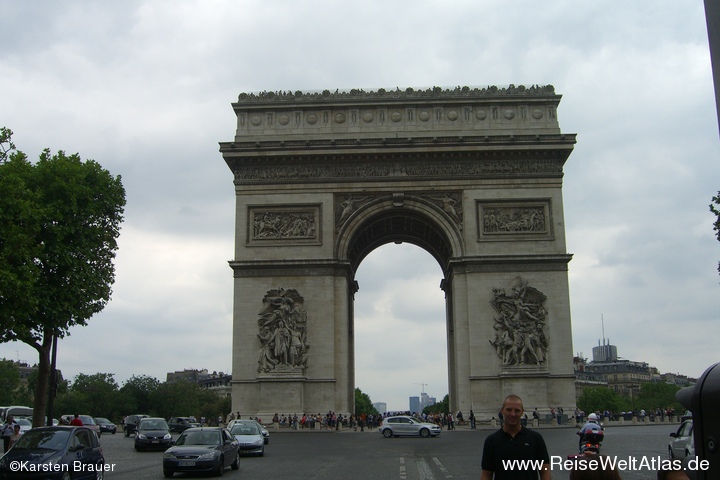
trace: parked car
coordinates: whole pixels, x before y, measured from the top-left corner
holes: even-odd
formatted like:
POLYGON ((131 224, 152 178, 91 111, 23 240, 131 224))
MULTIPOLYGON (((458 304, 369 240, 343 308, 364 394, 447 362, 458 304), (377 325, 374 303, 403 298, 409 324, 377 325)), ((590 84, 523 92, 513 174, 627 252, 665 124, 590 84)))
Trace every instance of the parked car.
POLYGON ((247 419, 239 419, 235 420, 231 420, 227 427, 230 431, 236 424, 254 424, 259 427, 264 439, 264 443, 266 446, 269 442, 269 431, 261 424, 255 420, 247 419))
MULTIPOLYGON (((91 416, 87 415, 78 415, 78 418, 82 421, 83 425, 87 427, 93 431, 99 437, 102 433, 99 426, 91 416)), ((61 423, 68 426, 73 419, 75 415, 62 415, 61 418, 61 423)))
POLYGON ((200 423, 193 420, 189 417, 173 417, 168 420, 168 425, 171 432, 182 432, 189 428, 199 427, 203 426, 200 423))
POLYGON ((136 428, 135 433, 135 439, 134 446, 137 451, 145 449, 158 448, 166 449, 172 445, 172 437, 169 431, 168 425, 164 418, 159 418, 147 417, 141 419, 136 428))
POLYGON ((401 436, 419 436, 423 437, 438 436, 441 434, 441 428, 437 425, 432 423, 424 422, 409 416, 392 416, 383 420, 382 424, 379 428, 379 432, 386 438, 401 436))
POLYGON ((124 433, 125 437, 129 437, 129 435, 134 434, 137 425, 140 419, 149 417, 148 415, 142 414, 133 414, 127 416, 124 421, 123 426, 124 433))
POLYGON ((262 457, 264 454, 265 441, 258 424, 254 424, 247 422, 249 423, 235 423, 230 431, 239 444, 240 453, 247 454, 254 454, 262 457))
POLYGON ((172 477, 175 472, 199 472, 208 471, 213 472, 217 475, 222 475, 224 469, 228 466, 235 470, 239 469, 239 444, 227 429, 219 427, 197 427, 188 429, 181 433, 174 445, 165 452, 163 458, 163 473, 165 477, 172 477))
POLYGON ((62 479, 69 472, 73 472, 73 479, 94 478, 102 478, 105 468, 105 461, 99 441, 93 431, 86 427, 81 427, 55 426, 57 427, 38 427, 24 434, 0 460, 0 478, 7 479, 20 478, 24 479, 29 478, 28 471, 33 470, 38 471, 37 478, 45 478, 62 479), (17 465, 24 465, 26 469, 19 469, 17 465))
POLYGON ((116 434, 117 427, 115 424, 106 418, 100 417, 95 417, 94 419, 96 423, 97 423, 99 427, 101 432, 107 432, 112 434, 116 434))
POLYGON ((689 456, 694 455, 693 428, 693 420, 689 419, 684 421, 679 427, 677 431, 669 434, 673 437, 668 446, 669 458, 682 460, 689 456))

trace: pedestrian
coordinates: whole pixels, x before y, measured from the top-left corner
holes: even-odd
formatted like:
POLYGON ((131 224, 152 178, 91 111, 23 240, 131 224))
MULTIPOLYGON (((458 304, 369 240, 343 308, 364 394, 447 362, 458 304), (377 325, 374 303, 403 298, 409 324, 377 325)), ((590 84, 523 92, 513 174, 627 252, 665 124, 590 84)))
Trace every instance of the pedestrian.
POLYGON ((74 416, 72 420, 70 422, 70 426, 83 426, 83 423, 81 419, 79 419, 79 415, 78 414, 74 414, 74 416))
POLYGON ((545 480, 550 480, 551 476, 549 465, 550 460, 547 448, 543 437, 537 432, 521 425, 521 419, 524 413, 522 400, 519 396, 512 394, 505 397, 501 410, 504 422, 501 428, 487 437, 484 443, 481 465, 482 471, 480 480, 545 480), (536 466, 529 463, 521 466, 519 461, 526 460, 542 463, 542 467, 537 471, 536 466), (506 462, 512 460, 519 462, 509 468, 506 462))
POLYGON ((471 429, 475 429, 476 427, 476 419, 474 414, 472 410, 470 410, 469 417, 470 423, 470 427, 471 429))
POLYGON ((14 426, 17 424, 14 419, 12 415, 8 415, 5 422, 0 430, 0 434, 2 435, 3 441, 4 450, 6 453, 9 448, 10 444, 10 440, 14 432, 14 426))
POLYGON ((16 423, 14 426, 14 429, 13 434, 10 438, 9 444, 9 448, 13 448, 12 447, 19 438, 20 438, 22 434, 20 429, 20 425, 16 423))

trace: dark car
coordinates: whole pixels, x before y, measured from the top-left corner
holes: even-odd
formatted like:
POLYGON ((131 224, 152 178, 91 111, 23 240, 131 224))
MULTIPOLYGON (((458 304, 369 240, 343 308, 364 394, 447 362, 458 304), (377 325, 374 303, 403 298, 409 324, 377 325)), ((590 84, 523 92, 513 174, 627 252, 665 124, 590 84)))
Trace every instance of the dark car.
POLYGON ((171 432, 183 432, 185 429, 203 426, 201 424, 195 421, 188 417, 173 417, 168 420, 168 425, 171 432))
POLYGON ((96 434, 90 429, 86 427, 55 426, 34 428, 22 436, 0 460, 0 478, 6 479, 21 478, 55 478, 59 479, 66 478, 80 479, 87 478, 102 478, 106 468, 103 452, 96 434))
POLYGON ((239 469, 240 458, 239 453, 239 445, 237 441, 227 429, 219 427, 198 427, 185 430, 178 438, 174 445, 164 453, 163 462, 163 472, 165 477, 172 477, 175 472, 213 472, 217 475, 222 475, 224 469, 228 466, 235 470, 239 469))
POLYGON ((100 429, 100 432, 107 432, 112 434, 116 434, 117 426, 106 418, 100 417, 95 417, 94 419, 100 429))
POLYGON ((123 426, 124 433, 125 437, 129 437, 129 435, 134 434, 138 423, 139 423, 140 419, 149 417, 148 415, 140 414, 132 414, 134 415, 129 415, 125 418, 123 426))
POLYGON ((135 439, 134 446, 137 451, 154 448, 159 448, 166 449, 172 445, 172 437, 169 431, 167 422, 162 418, 147 417, 141 419, 135 430, 135 439))

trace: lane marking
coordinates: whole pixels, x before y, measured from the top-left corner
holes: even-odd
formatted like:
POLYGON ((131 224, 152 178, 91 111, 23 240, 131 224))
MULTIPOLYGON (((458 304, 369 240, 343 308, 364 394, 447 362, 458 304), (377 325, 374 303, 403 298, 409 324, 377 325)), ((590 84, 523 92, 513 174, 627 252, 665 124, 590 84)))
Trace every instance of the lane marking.
POLYGON ((434 457, 433 456, 433 461, 443 474, 446 478, 452 478, 453 476, 449 471, 449 470, 442 465, 438 458, 434 457))
POLYGON ((401 480, 407 480, 406 471, 405 461, 404 457, 400 457, 399 460, 399 465, 400 463, 399 470, 399 475, 401 480))

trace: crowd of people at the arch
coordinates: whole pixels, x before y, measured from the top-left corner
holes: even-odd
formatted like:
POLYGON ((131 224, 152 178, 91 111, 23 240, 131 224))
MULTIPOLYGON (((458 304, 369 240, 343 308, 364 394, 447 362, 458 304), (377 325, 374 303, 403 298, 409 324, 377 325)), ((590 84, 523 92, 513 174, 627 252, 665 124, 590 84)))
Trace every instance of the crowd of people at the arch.
MULTIPOLYGON (((275 414, 270 422, 279 426, 294 429, 325 429, 334 430, 351 428, 357 431, 373 430, 379 427, 385 418, 397 415, 408 415, 420 421, 434 423, 449 430, 454 430, 456 425, 462 425, 469 422, 470 428, 475 428, 475 416, 471 410, 469 418, 466 422, 462 412, 458 411, 457 414, 447 413, 433 413, 427 414, 407 411, 391 412, 375 415, 366 413, 346 415, 340 414, 331 411, 325 414, 275 414)), ((266 419, 254 418, 263 424, 266 419)))

